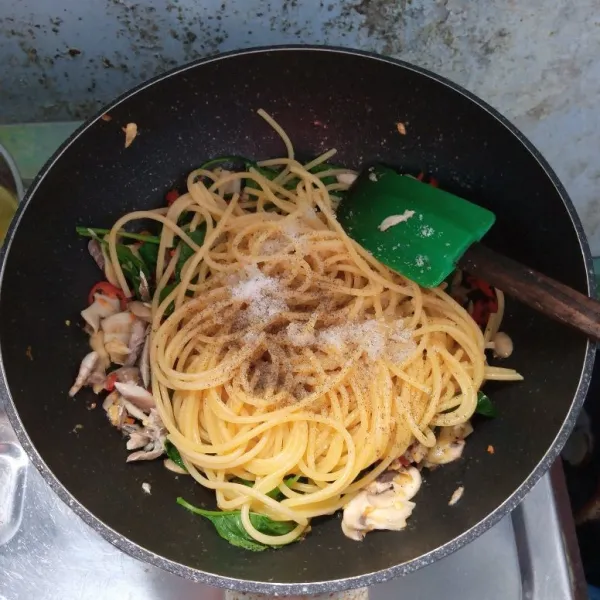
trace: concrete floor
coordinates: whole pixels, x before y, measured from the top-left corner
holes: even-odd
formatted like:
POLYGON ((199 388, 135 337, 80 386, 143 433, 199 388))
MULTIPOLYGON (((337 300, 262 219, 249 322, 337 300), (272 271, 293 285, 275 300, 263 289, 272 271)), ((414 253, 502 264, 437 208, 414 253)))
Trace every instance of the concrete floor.
POLYGON ((598 200, 600 116, 597 100, 600 93, 600 0, 527 0, 498 0, 494 2, 467 0, 201 0, 169 0, 163 2, 144 0, 56 0, 52 2, 0 0, 0 38, 0 122, 79 120, 96 111, 102 104, 141 81, 174 66, 207 54, 243 47, 283 43, 320 43, 356 47, 391 55, 431 69, 465 86, 504 113, 536 144, 562 178, 578 209, 595 255, 600 255, 600 204, 598 200))

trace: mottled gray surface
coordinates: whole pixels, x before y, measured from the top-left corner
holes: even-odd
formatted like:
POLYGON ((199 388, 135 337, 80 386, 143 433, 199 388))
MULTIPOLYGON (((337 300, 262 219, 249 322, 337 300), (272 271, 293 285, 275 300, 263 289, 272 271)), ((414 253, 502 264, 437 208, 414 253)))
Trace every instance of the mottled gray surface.
POLYGON ((597 140, 600 134, 600 110, 594 106, 600 90, 600 0, 559 0, 499 1, 439 0, 170 0, 163 3, 149 0, 97 0, 93 2, 70 0, 4 2, 0 3, 0 56, 4 67, 0 73, 0 122, 81 119, 95 111, 100 105, 139 82, 179 64, 215 52, 256 45, 288 43, 322 43, 349 46, 389 54, 433 70, 468 88, 506 114, 538 145, 566 185, 585 224, 594 255, 600 254, 600 205, 596 199, 600 165, 596 158, 597 140))

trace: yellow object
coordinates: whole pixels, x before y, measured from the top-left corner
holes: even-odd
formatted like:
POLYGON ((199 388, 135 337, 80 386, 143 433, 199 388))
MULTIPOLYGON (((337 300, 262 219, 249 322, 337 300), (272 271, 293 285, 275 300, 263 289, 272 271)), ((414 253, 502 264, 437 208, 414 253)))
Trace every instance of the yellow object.
POLYGON ((258 112, 283 137, 288 157, 258 162, 258 167, 281 169, 271 181, 257 169, 239 172, 198 169, 187 177, 187 190, 165 211, 136 211, 119 218, 107 236, 108 261, 125 296, 132 295, 117 256, 118 233, 127 223, 141 218, 163 224, 158 253, 149 350, 153 394, 158 414, 190 475, 204 487, 215 490, 218 509, 239 512, 239 522, 250 538, 264 545, 287 545, 308 531, 311 518, 331 514, 347 505, 414 445, 427 452, 438 444, 439 429, 468 423, 477 406, 477 392, 486 377, 484 334, 466 311, 441 289, 425 289, 387 268, 347 236, 334 215, 332 193, 347 190, 348 184, 324 182, 348 170, 330 169, 313 174, 309 170, 334 154, 330 151, 304 166, 294 159, 294 148, 284 131, 263 110, 258 112), (291 521, 297 524, 276 535, 261 532, 250 517, 252 511, 278 521, 291 521), (176 235, 194 251, 180 267, 180 279, 175 287, 167 288, 180 258, 181 247, 169 255, 176 235), (189 235, 199 226, 206 228, 204 240, 198 243, 189 235), (192 216, 188 230, 179 228, 179 218, 184 212, 192 216), (225 189, 237 190, 226 200, 225 189), (295 190, 284 187, 296 179, 295 190))
POLYGON ((10 224, 18 206, 18 202, 15 196, 7 189, 0 185, 0 243, 3 242, 10 224))

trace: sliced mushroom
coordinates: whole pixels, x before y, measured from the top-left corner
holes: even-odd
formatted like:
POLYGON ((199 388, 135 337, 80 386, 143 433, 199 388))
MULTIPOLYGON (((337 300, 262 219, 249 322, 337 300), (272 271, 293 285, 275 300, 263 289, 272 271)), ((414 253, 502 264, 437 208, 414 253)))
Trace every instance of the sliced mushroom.
POLYGON ((92 334, 89 341, 91 349, 99 354, 100 362, 105 371, 110 365, 110 358, 108 353, 105 348, 104 343, 104 335, 103 331, 99 330, 92 334))
POLYGON ((118 298, 114 298, 98 293, 94 294, 94 302, 84 310, 81 312, 81 316, 92 329, 94 333, 97 332, 100 326, 100 321, 118 313, 120 309, 120 301, 118 298))
POLYGON ((165 452, 164 447, 157 444, 150 450, 145 449, 141 451, 134 452, 127 457, 127 462, 141 461, 154 460, 162 456, 165 452))
POLYGON ((106 374, 105 370, 102 365, 98 363, 93 371, 90 375, 86 384, 91 386, 94 393, 97 394, 101 393, 105 388, 106 378, 106 374))
POLYGON ((128 441, 128 447, 142 442, 142 436, 146 438, 147 442, 143 450, 132 453, 127 457, 127 462, 143 460, 153 460, 163 455, 165 452, 164 446, 166 438, 166 432, 163 424, 157 411, 152 409, 149 416, 142 421, 143 429, 133 432, 136 434, 133 440, 130 439, 131 445, 128 441))
POLYGON ((150 441, 150 439, 143 429, 140 428, 138 431, 134 431, 129 434, 129 439, 126 445, 127 450, 137 450, 146 446, 147 446, 150 441))
POLYGON ((465 438, 472 433, 473 429, 469 422, 460 425, 448 427, 441 427, 437 439, 435 446, 429 450, 424 462, 424 466, 431 468, 435 466, 449 463, 461 457, 465 446, 465 438))
POLYGON ((113 314, 102 320, 100 325, 104 334, 104 340, 105 344, 112 340, 117 339, 121 341, 125 344, 128 344, 132 332, 133 326, 136 320, 132 313, 125 311, 113 314))
POLYGON ((171 471, 178 474, 188 475, 189 473, 174 462, 169 458, 168 458, 164 460, 164 467, 171 471))
POLYGON ((88 244, 88 250, 90 254, 96 263, 100 270, 104 271, 106 265, 106 261, 103 254, 102 250, 101 245, 97 239, 91 239, 88 244))
POLYGON ((153 395, 145 389, 143 387, 129 383, 115 382, 115 387, 124 398, 142 410, 148 412, 156 406, 153 395))
POLYGON ((118 392, 113 392, 107 396, 103 402, 102 406, 106 413, 108 418, 112 425, 120 429, 123 426, 125 418, 127 417, 127 413, 118 392))
POLYGON ((121 397, 120 401, 125 408, 127 413, 128 414, 135 419, 142 421, 147 417, 146 413, 140 409, 133 403, 121 397))
POLYGON ((102 404, 102 408, 106 411, 117 401, 118 401, 119 396, 118 392, 112 392, 105 398, 102 404))
POLYGON ((104 346, 110 357, 112 363, 124 365, 129 355, 129 343, 132 333, 134 324, 137 320, 129 311, 120 312, 102 320, 100 325, 104 334, 104 346))
POLYGON ((127 359, 129 352, 129 347, 124 343, 118 339, 112 339, 105 344, 105 348, 109 355, 111 362, 120 365, 124 365, 127 359))
POLYGON ((151 300, 150 288, 146 276, 141 270, 139 274, 140 278, 140 282, 138 291, 142 301, 147 302, 151 300))
MULTIPOLYGON (((145 412, 141 410, 131 402, 122 397, 118 390, 115 390, 104 399, 102 406, 106 412, 109 419, 114 426, 120 429, 122 428, 125 433, 130 434, 141 429, 139 425, 131 425, 124 423, 128 415, 141 422, 145 427, 149 427, 153 431, 163 431, 162 422, 159 428, 152 420, 151 421, 145 412)), ((149 437, 153 438, 157 436, 153 434, 149 437)))
POLYGON ((425 458, 430 449, 418 442, 414 442, 409 448, 405 454, 405 456, 410 462, 418 464, 422 462, 425 458))
POLYGON ((159 413, 157 409, 151 409, 149 415, 144 419, 143 423, 145 427, 149 427, 161 432, 162 436, 165 432, 165 428, 159 413))
POLYGON ((150 323, 152 319, 152 314, 150 305, 146 303, 136 300, 129 303, 127 308, 133 315, 142 320, 150 323))
POLYGON ((145 340, 144 346, 141 354, 139 366, 144 387, 148 388, 150 384, 150 334, 148 330, 145 340))
POLYGON ((131 366, 136 363, 142 351, 145 341, 148 329, 147 324, 141 321, 136 319, 133 325, 128 345, 129 353, 125 362, 125 366, 131 366))
POLYGON ((391 479, 385 474, 356 495, 346 506, 343 511, 342 530, 347 537, 359 541, 370 531, 377 529, 393 530, 397 531, 405 528, 407 519, 411 515, 415 505, 411 500, 417 493, 421 485, 421 476, 418 470, 412 466, 402 471, 394 473, 391 479))
POLYGON ((72 398, 83 386, 87 384, 89 378, 99 361, 99 355, 95 352, 91 352, 85 356, 80 365, 79 371, 73 386, 69 389, 69 394, 72 398))
POLYGON ((125 383, 138 385, 140 382, 140 372, 137 367, 129 366, 123 366, 116 370, 111 373, 112 376, 114 376, 116 382, 120 382, 125 383))
POLYGON ((503 332, 497 332, 492 340, 494 356, 498 358, 507 358, 512 355, 513 349, 513 344, 512 340, 509 335, 503 332))

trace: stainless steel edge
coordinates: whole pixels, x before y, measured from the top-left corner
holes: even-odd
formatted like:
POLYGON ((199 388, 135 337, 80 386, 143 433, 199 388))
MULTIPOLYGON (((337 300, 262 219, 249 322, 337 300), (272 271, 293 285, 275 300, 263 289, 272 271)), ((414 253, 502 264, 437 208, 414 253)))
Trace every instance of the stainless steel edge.
MULTIPOLYGON (((25 490, 26 473, 28 461, 26 456, 7 420, 3 402, 0 397, 0 546, 7 543, 17 532, 21 523, 25 490)), ((17 196, 19 200, 23 197, 24 191, 18 168, 6 149, 0 144, 0 184, 6 186, 9 191, 17 196)))
MULTIPOLYGON (((74 514, 49 488, 40 474, 29 466, 24 518, 17 535, 0 549, 0 600, 122 600, 223 600, 224 594, 222 590, 181 578, 129 556, 112 546, 74 514)), ((396 600, 400 598, 430 599, 442 596, 449 600, 574 600, 568 562, 565 556, 550 478, 545 475, 516 510, 470 544, 429 566, 408 575, 370 588, 370 600, 396 600)))

